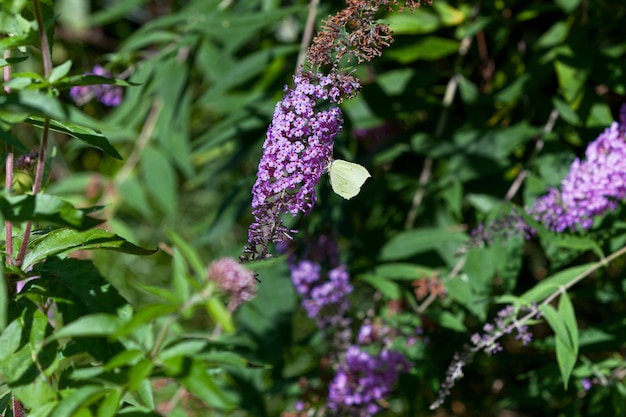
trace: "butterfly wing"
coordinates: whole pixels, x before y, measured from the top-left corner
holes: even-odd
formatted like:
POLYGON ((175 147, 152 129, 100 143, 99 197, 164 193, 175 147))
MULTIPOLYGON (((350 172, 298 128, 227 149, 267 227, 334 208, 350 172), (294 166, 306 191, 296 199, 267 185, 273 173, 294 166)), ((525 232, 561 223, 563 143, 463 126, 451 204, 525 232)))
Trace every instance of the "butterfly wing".
POLYGON ((361 165, 338 159, 333 161, 329 169, 330 175, 331 185, 335 193, 346 199, 350 199, 357 195, 360 191, 361 187, 366 180, 371 176, 367 170, 361 165))

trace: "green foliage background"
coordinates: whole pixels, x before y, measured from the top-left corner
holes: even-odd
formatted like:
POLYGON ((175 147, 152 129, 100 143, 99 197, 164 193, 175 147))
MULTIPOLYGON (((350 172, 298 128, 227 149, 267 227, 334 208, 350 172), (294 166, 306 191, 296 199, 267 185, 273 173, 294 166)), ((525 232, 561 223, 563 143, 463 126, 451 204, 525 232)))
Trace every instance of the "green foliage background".
MULTIPOLYGON (((624 262, 619 259, 569 291, 574 313, 558 306, 566 323, 578 323, 577 358, 568 384, 563 385, 564 370, 554 357, 558 343, 548 323, 534 325, 535 341, 525 348, 511 337, 504 340, 504 351, 495 356, 477 355, 442 410, 429 411, 452 355, 502 307, 501 302, 542 301, 547 295, 526 292, 557 272, 593 262, 625 245, 622 209, 597 221, 591 232, 559 236, 546 233, 527 242, 521 235, 464 253, 470 230, 514 206, 523 207, 561 181, 575 157, 616 118, 626 95, 626 4, 613 0, 498 1, 478 2, 433 0, 433 6, 382 16, 395 32, 395 42, 380 58, 355 68, 364 86, 361 95, 342 104, 346 124, 335 146, 335 156, 365 165, 373 175, 356 198, 346 202, 331 192, 327 179, 320 184, 318 203, 310 217, 288 220, 300 231, 295 242, 327 232, 336 236, 356 289, 351 299, 356 322, 372 311, 383 317, 393 304, 401 306, 395 320, 424 327, 424 337, 411 354, 415 369, 403 378, 384 415, 421 416, 600 416, 624 414, 624 262), (426 276, 441 277, 448 294, 421 309, 411 283, 426 276), (386 125, 384 136, 356 139, 355 131, 386 125), (521 173, 526 180, 508 202, 507 192, 521 173), (581 377, 601 380, 589 391, 582 390, 581 377), (462 257, 466 261, 459 275, 450 275, 462 257)), ((292 82, 309 4, 302 1, 98 1, 58 0, 49 4, 56 15, 53 59, 56 66, 72 60, 71 75, 78 75, 101 63, 128 82, 121 106, 110 109, 93 100, 81 109, 116 149, 102 149, 55 131, 46 193, 69 201, 77 207, 104 206, 105 228, 139 247, 90 253, 97 270, 84 260, 61 260, 46 253, 32 255, 31 262, 43 276, 42 291, 56 299, 72 298, 74 321, 52 335, 45 316, 33 306, 24 307, 32 341, 52 337, 48 350, 65 337, 73 337, 95 361, 73 362, 61 376, 74 391, 66 409, 45 406, 55 395, 31 380, 33 416, 107 416, 106 398, 113 404, 123 392, 134 392, 136 409, 127 415, 150 415, 171 405, 164 415, 277 416, 292 409, 301 392, 298 382, 302 377, 321 385, 320 358, 327 348, 299 306, 284 257, 252 266, 261 281, 257 298, 240 309, 231 322, 217 304, 207 303, 208 312, 181 308, 201 290, 206 264, 222 256, 238 257, 247 239, 252 188, 266 130, 284 85, 292 82), (158 369, 144 353, 154 346, 157 327, 176 311, 175 338, 159 356, 164 367, 158 369), (215 341, 211 337, 217 324, 233 332, 215 341), (128 322, 112 314, 117 307, 127 308, 128 322), (179 402, 171 402, 179 390, 178 382, 186 388, 179 402), (66 281, 54 281, 52 272, 61 270, 66 281), (162 249, 147 257, 139 248, 162 249), (96 337, 109 337, 104 349, 96 337)), ((29 148, 38 142, 36 123, 17 125, 13 133, 29 148)), ((37 50, 30 48, 31 59, 18 63, 14 73, 42 72, 37 50)), ((320 3, 317 21, 342 7, 342 1, 320 3)), ((0 336, 0 362, 15 353, 7 347, 10 325, 0 336)), ((0 411, 8 407, 7 384, 0 385, 0 411)), ((42 118, 54 110, 40 102, 42 118)), ((66 90, 60 89, 61 102, 71 103, 66 90)), ((47 363, 67 360, 52 353, 47 363)), ((577 275, 566 271, 565 283, 577 275)), ((21 83, 35 83, 28 74, 21 83)), ((0 106, 13 104, 6 96, 0 106)))

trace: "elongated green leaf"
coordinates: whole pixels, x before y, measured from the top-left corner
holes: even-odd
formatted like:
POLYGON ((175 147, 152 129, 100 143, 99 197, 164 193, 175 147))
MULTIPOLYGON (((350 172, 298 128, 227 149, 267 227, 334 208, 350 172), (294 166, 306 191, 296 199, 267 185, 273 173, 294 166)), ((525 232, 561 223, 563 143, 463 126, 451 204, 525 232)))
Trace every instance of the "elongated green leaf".
POLYGON ((168 237, 170 238, 185 260, 194 271, 197 277, 204 277, 206 272, 206 265, 201 259, 199 255, 192 245, 178 234, 172 230, 168 230, 167 233, 168 237))
POLYGON ((104 369, 109 370, 124 366, 131 364, 132 365, 136 363, 144 357, 144 353, 138 349, 129 349, 131 350, 126 350, 116 355, 109 361, 108 361, 104 367, 104 369))
POLYGON ((377 266, 375 272, 376 275, 390 279, 401 280, 415 280, 432 276, 435 272, 435 270, 431 268, 415 264, 407 263, 390 263, 377 266))
POLYGON ((366 282, 379 291, 387 298, 393 300, 397 300, 400 298, 401 294, 398 284, 392 281, 381 276, 374 275, 370 274, 366 274, 359 277, 362 281, 366 282))
POLYGON ((82 230, 94 227, 103 221, 86 215, 94 210, 94 208, 86 209, 77 209, 70 203, 58 197, 44 194, 36 194, 38 195, 0 196, 0 210, 6 219, 15 222, 21 222, 30 221, 53 224, 60 226, 67 226, 82 230))
POLYGON ((61 79, 66 76, 69 72, 72 66, 72 61, 68 60, 62 64, 53 68, 50 74, 49 79, 49 83, 53 84, 61 79))
POLYGON ((24 267, 30 266, 52 255, 65 255, 80 250, 85 250, 104 249, 139 255, 149 255, 154 254, 157 250, 153 250, 145 249, 135 245, 116 235, 101 229, 92 229, 85 231, 79 231, 71 229, 58 229, 49 233, 37 243, 27 255, 24 260, 24 267))
POLYGON ((139 85, 139 84, 120 79, 110 78, 105 77, 97 75, 89 74, 83 75, 76 75, 68 77, 55 85, 60 89, 73 87, 74 86, 99 85, 114 85, 126 87, 135 86, 139 85))
POLYGON ((439 59, 457 52, 459 47, 459 41, 433 36, 429 36, 415 42, 409 46, 393 49, 386 53, 388 57, 394 59, 398 62, 404 64, 420 60, 433 61, 439 59))
POLYGON ((105 395, 106 391, 101 385, 88 385, 80 388, 75 391, 70 395, 62 400, 50 416, 53 417, 70 417, 75 416, 79 409, 94 402, 95 401, 105 395))
POLYGON ((595 264, 586 264, 579 266, 573 267, 559 272, 551 276, 544 279, 520 297, 522 299, 528 304, 539 303, 545 299, 548 296, 559 289, 560 287, 564 286, 577 276, 591 268, 595 264))
MULTIPOLYGON (((110 156, 119 160, 123 159, 116 149, 111 145, 106 137, 100 132, 94 129, 69 122, 54 120, 50 120, 50 129, 67 134, 86 143, 91 146, 100 149, 110 156)), ((41 127, 44 125, 44 119, 34 116, 27 119, 28 123, 41 127)))
POLYGON ((114 417, 119 409, 120 403, 122 396, 122 389, 111 389, 106 395, 106 396, 100 404, 97 411, 97 417, 114 417))
POLYGON ((22 335, 22 327, 18 320, 13 320, 0 334, 0 362, 7 358, 17 350, 19 346, 22 335))
POLYGON ((143 306, 139 309, 137 311, 130 320, 120 327, 116 336, 120 337, 128 334, 137 328, 151 323, 155 320, 159 318, 175 312, 179 308, 175 305, 159 304, 151 304, 149 305, 143 306))
POLYGON ((560 297, 558 312, 550 305, 542 306, 540 309, 546 320, 555 333, 556 339, 556 348, 557 360, 563 381, 565 390, 567 388, 570 377, 577 360, 579 347, 578 332, 578 328, 572 304, 565 292, 560 297))
POLYGON ((172 290, 178 301, 181 305, 187 301, 189 297, 191 289, 188 277, 187 266, 179 250, 175 248, 173 262, 172 281, 172 290))
POLYGON ((400 233, 387 242, 383 248, 380 256, 382 260, 393 260, 406 258, 416 254, 439 248, 444 245, 455 243, 459 245, 467 240, 467 236, 463 233, 459 232, 451 232, 441 229, 428 229, 424 228, 400 233))
POLYGON ((147 146, 144 150, 142 158, 141 168, 143 177, 152 198, 156 202, 164 213, 171 215, 175 213, 178 199, 177 194, 176 175, 171 163, 165 155, 159 150, 151 146, 147 146))
POLYGON ((225 332, 230 333, 234 333, 235 327, 231 315, 221 301, 216 298, 209 298, 206 303, 206 308, 208 313, 215 322, 222 326, 225 332))
POLYGON ((154 366, 153 361, 149 359, 145 359, 140 361, 131 368, 128 375, 128 388, 130 391, 134 391, 140 388, 145 379, 146 381, 151 373, 154 366))
POLYGON ((201 360, 192 360, 191 367, 189 374, 180 379, 187 388, 188 388, 190 392, 209 404, 220 409, 230 410, 234 408, 235 404, 228 399, 223 391, 213 380, 211 376, 207 373, 206 366, 201 360))
POLYGON ((49 339, 51 340, 69 337, 107 336, 114 335, 123 324, 123 321, 115 315, 103 313, 99 313, 82 317, 72 322, 53 333, 49 339))

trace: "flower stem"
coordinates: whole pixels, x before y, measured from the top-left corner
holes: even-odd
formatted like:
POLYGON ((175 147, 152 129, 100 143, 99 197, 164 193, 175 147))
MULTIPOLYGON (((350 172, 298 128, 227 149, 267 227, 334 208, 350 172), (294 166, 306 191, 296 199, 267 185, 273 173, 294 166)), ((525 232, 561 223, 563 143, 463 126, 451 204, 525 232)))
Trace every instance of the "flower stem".
MULTIPOLYGON (((33 0, 33 7, 39 35, 42 56, 44 67, 44 74, 47 79, 50 75, 52 70, 52 61, 51 52, 42 16, 40 0, 33 0)), ((40 147, 37 163, 35 178, 32 190, 33 195, 38 194, 42 187, 48 142, 50 119, 46 118, 44 122, 40 147)), ((23 261, 28 243, 29 237, 32 227, 32 222, 27 222, 25 229, 22 244, 15 263, 20 266, 23 261)))

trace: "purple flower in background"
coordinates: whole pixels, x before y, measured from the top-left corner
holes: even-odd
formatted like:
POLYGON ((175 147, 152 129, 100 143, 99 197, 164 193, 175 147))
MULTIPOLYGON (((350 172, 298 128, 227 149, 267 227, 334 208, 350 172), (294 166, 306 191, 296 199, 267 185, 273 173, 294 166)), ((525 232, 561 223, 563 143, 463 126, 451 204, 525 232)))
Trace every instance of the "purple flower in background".
POLYGON ((402 354, 393 350, 383 350, 378 354, 371 354, 362 350, 357 346, 351 346, 346 353, 344 362, 330 384, 327 405, 330 410, 339 416, 369 417, 381 410, 378 401, 385 399, 391 392, 400 374, 410 370, 410 364, 402 354))
POLYGON ((572 164, 568 175, 562 180, 560 189, 550 189, 546 195, 537 199, 533 207, 528 210, 529 214, 553 231, 561 232, 567 229, 575 231, 592 227, 594 217, 616 208, 619 200, 626 198, 626 105, 622 105, 619 123, 615 122, 586 147, 586 160, 576 159, 572 164))
POLYGON ((221 258, 211 263, 208 268, 208 278, 216 283, 218 287, 230 296, 229 305, 229 309, 233 311, 242 304, 255 296, 257 291, 256 280, 254 274, 232 258, 221 258))
POLYGON ((517 333, 515 339, 521 341, 524 346, 531 342, 532 336, 527 325, 522 325, 517 322, 517 313, 515 309, 509 305, 498 312, 494 320, 494 324, 488 323, 483 326, 483 334, 476 333, 471 337, 471 341, 477 350, 482 350, 488 354, 493 354, 502 351, 502 347, 496 340, 504 334, 509 334, 515 331, 517 333))
MULTIPOLYGON (((102 84, 98 85, 73 86, 70 90, 70 95, 75 102, 79 105, 83 105, 95 97, 103 104, 107 106, 114 107, 119 106, 121 102, 123 94, 122 87, 108 84, 102 84)), ((92 71, 85 74, 86 75, 96 75, 108 78, 113 78, 112 74, 101 66, 97 65, 93 67, 92 71)))
POLYGON ((309 318, 315 319, 318 328, 325 329, 339 326, 341 321, 345 320, 343 316, 349 308, 347 297, 353 289, 349 282, 349 275, 343 265, 328 271, 328 279, 323 279, 321 273, 321 264, 307 260, 303 260, 292 265, 291 272, 292 281, 298 293, 303 297, 302 304, 306 311, 309 318))
POLYGON ((342 123, 341 111, 335 106, 323 111, 317 108, 318 101, 340 102, 344 97, 354 95, 360 84, 352 77, 334 73, 329 75, 307 72, 302 72, 294 77, 295 85, 294 89, 285 88, 285 97, 276 106, 263 148, 264 152, 258 168, 257 180, 252 189, 252 205, 254 220, 249 229, 248 244, 241 259, 252 260, 268 257, 268 245, 290 239, 295 230, 287 229, 280 218, 281 214, 288 213, 295 217, 299 212, 305 215, 310 213, 316 201, 315 187, 327 169, 332 157, 334 139, 341 129, 342 123))
POLYGON ((302 299, 301 303, 307 313, 308 317, 314 320, 317 326, 325 336, 330 336, 332 346, 338 351, 344 351, 351 344, 352 332, 350 328, 351 319, 345 316, 350 306, 347 296, 354 290, 349 282, 350 278, 345 266, 339 263, 339 249, 335 240, 329 236, 323 235, 310 242, 300 260, 293 257, 290 261, 291 279, 296 290, 302 299))

